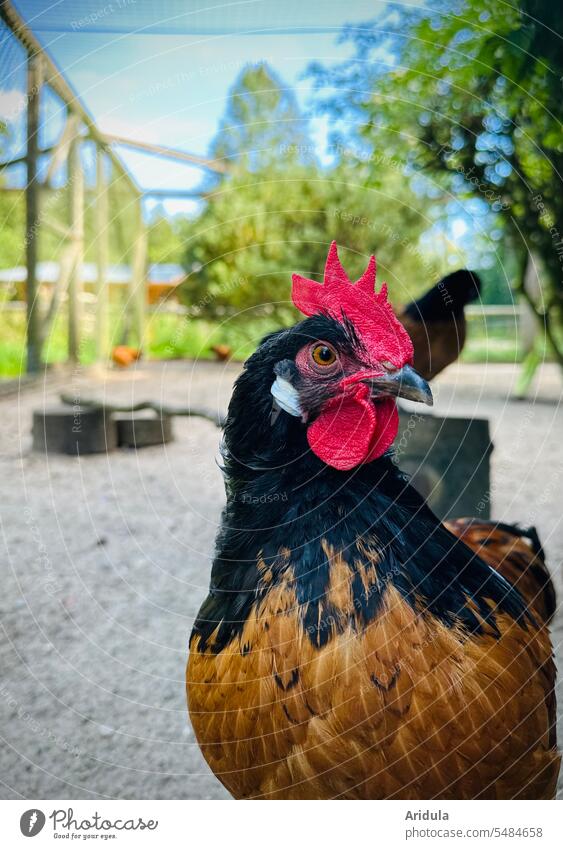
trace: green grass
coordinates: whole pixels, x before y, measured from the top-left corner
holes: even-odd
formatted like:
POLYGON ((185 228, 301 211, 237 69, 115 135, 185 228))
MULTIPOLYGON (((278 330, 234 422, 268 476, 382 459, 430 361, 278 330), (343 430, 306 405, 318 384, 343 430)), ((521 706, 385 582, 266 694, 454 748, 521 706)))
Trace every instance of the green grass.
POLYGON ((467 342, 461 355, 461 361, 468 363, 508 363, 521 362, 522 356, 515 339, 493 337, 482 337, 468 338, 467 342))
MULTIPOLYGON (((0 311, 0 378, 13 378, 25 373, 26 363, 25 332, 26 324, 26 316, 24 312, 0 311)), ((43 356, 45 362, 49 363, 64 362, 67 356, 68 344, 68 336, 65 317, 61 315, 56 319, 51 333, 45 345, 43 356)), ((85 365, 94 362, 95 350, 94 342, 90 335, 85 337, 81 346, 80 361, 85 365)))
MULTIPOLYGON (((148 320, 146 354, 148 358, 159 359, 189 358, 198 359, 215 359, 215 355, 211 349, 212 345, 225 344, 229 346, 237 360, 244 360, 253 352, 262 337, 279 326, 274 318, 255 318, 251 320, 232 319, 221 323, 156 313, 148 320)), ((14 378, 25 372, 26 361, 25 340, 26 317, 24 311, 12 312, 0 310, 0 378, 14 378)), ((61 315, 56 320, 44 349, 44 361, 50 363, 64 362, 67 356, 68 338, 65 315, 61 315)), ((80 352, 80 361, 84 366, 93 363, 95 359, 92 316, 86 316, 80 352)), ((110 329, 112 337, 116 342, 119 338, 119 328, 117 320, 112 320, 110 329)))
POLYGON ((466 343, 461 356, 462 362, 475 363, 485 362, 492 363, 509 363, 522 362, 522 353, 518 344, 517 328, 514 319, 503 316, 489 316, 485 318, 473 315, 468 318, 466 343))
MULTIPOLYGON (((219 344, 230 345, 234 359, 243 360, 253 352, 262 337, 279 326, 274 317, 244 319, 239 317, 218 322, 160 313, 156 312, 149 318, 147 329, 147 357, 157 359, 183 358, 215 359, 211 346, 219 344)), ((519 362, 521 358, 514 332, 507 332, 506 328, 478 324, 470 327, 462 358, 463 362, 519 362)), ((13 378, 25 372, 25 313, 0 310, 0 378, 13 378)), ((65 362, 68 343, 65 316, 61 314, 57 319, 45 347, 44 358, 47 363, 65 362)), ((93 316, 87 313, 84 318, 84 334, 80 355, 80 362, 85 366, 94 362, 93 316)), ((111 322, 112 337, 117 340, 120 333, 116 317, 111 322)))
POLYGON ((215 355, 211 349, 213 345, 224 344, 230 346, 234 359, 245 360, 255 349, 261 338, 267 333, 280 326, 274 318, 249 320, 231 319, 220 323, 167 315, 154 315, 149 322, 148 333, 149 341, 148 352, 149 356, 160 359, 185 357, 192 358, 214 359, 215 355))
POLYGON ((25 350, 24 346, 25 318, 24 314, 4 311, 0 314, 1 327, 0 332, 0 378, 15 377, 25 371, 25 350))

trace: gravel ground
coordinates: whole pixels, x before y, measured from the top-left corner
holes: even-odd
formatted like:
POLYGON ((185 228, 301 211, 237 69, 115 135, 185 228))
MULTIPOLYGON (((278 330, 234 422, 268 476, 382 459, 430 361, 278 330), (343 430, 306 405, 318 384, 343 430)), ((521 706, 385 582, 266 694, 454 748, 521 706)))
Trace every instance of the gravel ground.
MULTIPOLYGON (((201 757, 185 714, 184 671, 191 623, 207 588, 212 545, 223 500, 222 479, 215 463, 220 432, 201 419, 175 419, 175 441, 166 446, 85 457, 45 456, 31 452, 30 426, 32 410, 55 401, 62 388, 79 398, 90 396, 128 403, 148 398, 173 403, 200 403, 224 411, 238 367, 174 362, 145 364, 130 372, 76 372, 49 376, 46 382, 0 399, 0 499, 2 523, 2 551, 0 729, 3 738, 0 777, 2 798, 227 798, 228 794, 210 773, 201 757)), ((436 381, 437 413, 489 417, 494 443, 492 496, 494 517, 538 526, 559 590, 562 584, 563 525, 560 508, 563 470, 563 408, 559 405, 560 383, 555 367, 544 367, 529 403, 508 400, 516 371, 509 366, 454 366, 436 381)), ((560 664, 563 652, 563 617, 559 615, 553 633, 560 664)))

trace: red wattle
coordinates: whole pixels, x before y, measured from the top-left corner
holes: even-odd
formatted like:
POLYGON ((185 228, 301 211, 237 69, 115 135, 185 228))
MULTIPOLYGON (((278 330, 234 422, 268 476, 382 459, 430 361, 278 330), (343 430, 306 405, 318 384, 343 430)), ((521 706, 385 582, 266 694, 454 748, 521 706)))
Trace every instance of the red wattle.
POLYGON ((374 460, 388 449, 396 436, 398 428, 398 415, 394 401, 390 399, 384 399, 375 405, 369 396, 369 388, 363 384, 358 386, 353 394, 346 393, 329 400, 318 417, 308 428, 307 437, 312 451, 326 464, 340 470, 349 470, 362 463, 374 460))
POLYGON ((377 426, 370 445, 370 449, 367 457, 364 462, 370 462, 378 458, 390 448, 397 435, 399 424, 399 419, 397 407, 395 401, 390 398, 386 398, 377 402, 377 426))

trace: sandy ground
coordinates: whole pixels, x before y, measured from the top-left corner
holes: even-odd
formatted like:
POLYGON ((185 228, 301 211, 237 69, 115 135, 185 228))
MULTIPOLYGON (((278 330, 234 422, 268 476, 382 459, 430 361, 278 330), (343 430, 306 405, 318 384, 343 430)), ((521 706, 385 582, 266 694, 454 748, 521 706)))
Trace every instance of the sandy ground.
MULTIPOLYGON (((78 370, 0 400, 0 512, 2 519, 2 547, 0 731, 3 740, 0 764, 1 797, 9 798, 225 798, 229 796, 204 764, 187 720, 184 697, 184 670, 191 623, 207 588, 212 546, 223 498, 222 480, 215 463, 220 433, 208 422, 196 419, 175 419, 175 441, 167 446, 78 458, 47 456, 31 452, 31 410, 56 400, 62 388, 80 397, 94 396, 127 403, 149 398, 172 403, 203 403, 223 412, 237 367, 176 362, 144 365, 132 372, 95 374, 78 370)), ((494 441, 492 498, 494 517, 538 526, 559 590, 562 586, 563 524, 561 517, 563 462, 563 409, 559 404, 561 387, 555 367, 545 367, 528 403, 508 400, 516 372, 509 366, 453 366, 436 383, 437 413, 489 417, 494 441)), ((553 634, 560 667, 563 659, 563 616, 558 617, 553 634)))

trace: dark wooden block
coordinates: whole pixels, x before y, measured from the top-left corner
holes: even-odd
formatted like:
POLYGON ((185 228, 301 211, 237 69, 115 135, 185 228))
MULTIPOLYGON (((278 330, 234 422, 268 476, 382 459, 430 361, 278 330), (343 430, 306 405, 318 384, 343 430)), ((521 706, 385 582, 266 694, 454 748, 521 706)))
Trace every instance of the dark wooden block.
POLYGON ((78 455, 107 452, 113 450, 117 445, 117 427, 109 414, 101 407, 83 407, 76 405, 44 409, 34 411, 32 432, 34 449, 40 451, 78 455))
POLYGON ((163 444, 172 441, 173 437, 172 426, 172 417, 167 415, 159 416, 153 413, 138 412, 131 414, 115 414, 114 418, 117 426, 118 445, 137 448, 163 444))
POLYGON ((413 485, 426 499, 436 514, 442 519, 466 516, 473 516, 485 519, 490 518, 491 499, 490 476, 490 455, 493 448, 490 438, 488 421, 482 419, 448 418, 401 411, 399 432, 395 443, 396 461, 401 469, 411 475, 413 485))

